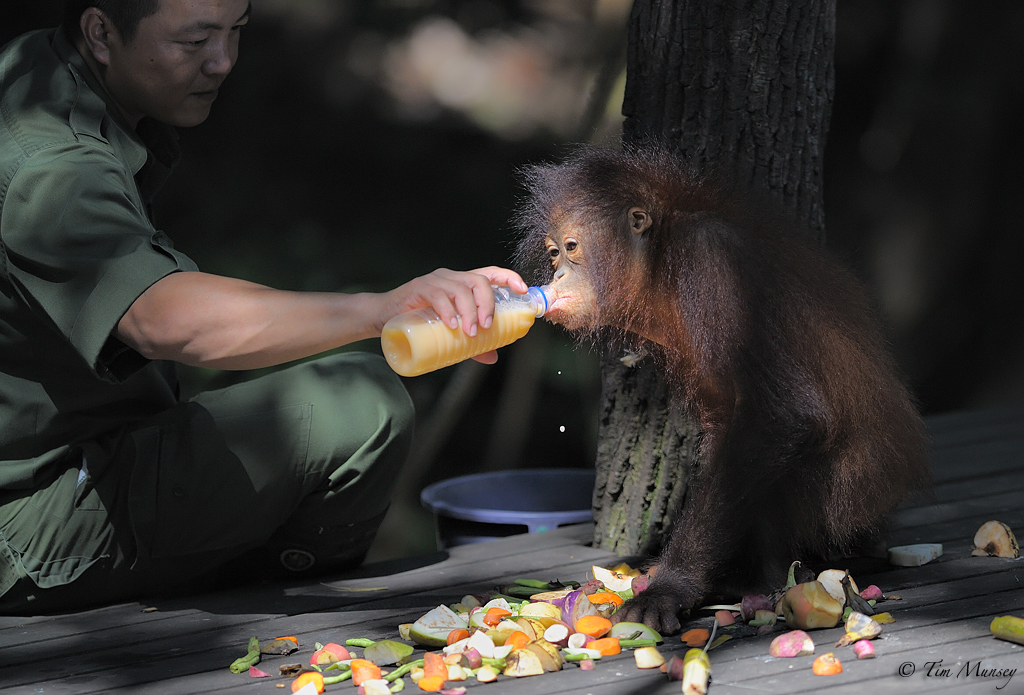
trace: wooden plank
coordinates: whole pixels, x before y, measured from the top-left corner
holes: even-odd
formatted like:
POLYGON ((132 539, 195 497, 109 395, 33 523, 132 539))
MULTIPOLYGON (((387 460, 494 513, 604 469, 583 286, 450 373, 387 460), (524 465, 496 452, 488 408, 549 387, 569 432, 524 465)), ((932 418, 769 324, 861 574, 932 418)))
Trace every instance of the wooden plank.
POLYGON ((103 631, 134 630, 143 630, 161 621, 173 620, 183 623, 193 620, 201 620, 208 614, 197 609, 162 611, 143 614, 141 604, 122 604, 117 606, 69 615, 43 623, 33 623, 17 628, 10 628, 0 633, 0 669, 4 666, 7 660, 8 649, 43 641, 47 642, 69 637, 74 638, 87 637, 103 631))
POLYGON ((987 513, 980 513, 970 517, 915 526, 894 529, 891 535, 892 545, 898 544, 929 543, 936 542, 947 543, 972 542, 975 534, 982 524, 995 518, 1013 528, 1024 529, 1024 508, 1000 510, 997 514, 987 513))
MULTIPOLYGON (((613 557, 608 552, 594 550, 582 544, 593 538, 593 524, 580 524, 536 534, 523 534, 484 543, 456 547, 450 550, 446 559, 406 571, 384 574, 372 565, 320 581, 294 582, 279 593, 280 584, 272 584, 257 595, 274 608, 266 612, 298 612, 318 609, 323 610, 402 594, 407 591, 446 587, 452 583, 452 577, 468 569, 478 574, 482 566, 488 567, 492 576, 513 572, 524 555, 546 552, 563 552, 569 555, 576 554, 598 562, 613 557), (345 590, 372 588, 387 586, 385 591, 369 593, 345 590), (336 591, 323 591, 324 585, 334 587, 336 591), (507 567, 506 572, 495 571, 496 567, 507 567), (304 598, 312 599, 307 607, 303 602, 304 598), (326 604, 322 602, 326 597, 332 600, 326 604)), ((228 591, 217 595, 217 602, 207 605, 210 610, 242 610, 253 594, 246 592, 228 591)))
POLYGON ((18 628, 41 622, 54 622, 62 619, 63 615, 52 616, 48 615, 40 616, 0 616, 0 632, 6 629, 18 628))
POLYGON ((1024 464, 1020 455, 1024 448, 1024 404, 989 410, 953 413, 926 418, 931 444, 930 461, 936 483, 977 480, 1007 472, 1020 471, 1024 464))
MULTIPOLYGON (((200 613, 194 607, 199 606, 204 611, 222 613, 296 613, 314 610, 329 610, 402 594, 410 587, 419 589, 442 588, 451 583, 451 575, 465 565, 477 565, 485 559, 491 567, 505 562, 512 569, 528 547, 535 554, 540 551, 565 549, 568 557, 578 554, 596 562, 612 557, 607 553, 597 552, 580 545, 580 540, 592 538, 592 526, 578 525, 539 534, 516 536, 489 543, 455 548, 448 560, 388 577, 389 589, 383 592, 344 592, 325 589, 320 582, 278 583, 243 587, 199 596, 154 600, 161 609, 153 613, 141 613, 146 603, 128 603, 59 617, 7 618, 7 625, 0 633, 0 649, 11 644, 22 644, 34 634, 37 641, 75 634, 84 634, 131 625, 140 625, 168 619, 170 615, 180 619, 200 613)), ((356 589, 382 585, 374 565, 353 573, 351 579, 342 578, 325 582, 336 587, 356 589)), ((4 654, 0 650, 0 666, 4 654)))
MULTIPOLYGON (((253 632, 265 637, 282 634, 311 634, 310 641, 326 641, 323 625, 318 618, 324 610, 297 618, 266 615, 227 616, 211 614, 196 621, 194 615, 152 624, 130 638, 131 650, 125 654, 126 630, 117 628, 91 631, 87 642, 78 634, 52 639, 41 638, 3 650, 0 654, 8 665, 3 671, 6 682, 12 684, 37 682, 39 677, 38 662, 47 662, 46 677, 56 679, 72 679, 75 688, 80 686, 76 677, 96 678, 99 673, 112 667, 122 671, 136 661, 145 662, 150 669, 155 663, 165 667, 172 649, 180 656, 195 659, 188 667, 202 670, 223 668, 253 632), (57 664, 52 663, 53 652, 63 655, 57 664), (182 649, 182 641, 191 645, 182 649)), ((514 575, 508 574, 507 562, 478 562, 464 569, 458 578, 459 584, 452 584, 439 591, 435 589, 403 595, 401 602, 394 596, 361 600, 359 607, 349 606, 350 611, 329 614, 330 625, 337 627, 365 624, 367 611, 382 616, 381 633, 373 635, 373 622, 362 626, 371 630, 345 636, 394 637, 400 622, 413 620, 439 603, 449 603, 475 588, 490 588, 493 584, 510 580, 525 571, 556 569, 583 577, 595 558, 607 558, 609 554, 575 545, 570 552, 560 549, 519 554, 514 575), (556 561, 574 557, 574 564, 559 566, 556 561), (485 582, 475 587, 466 581, 485 582)))
POLYGON ((898 593, 907 588, 942 583, 958 579, 977 577, 995 573, 1007 572, 1024 573, 1024 560, 972 557, 970 553, 970 544, 963 543, 958 546, 947 546, 944 555, 938 559, 921 567, 894 567, 883 562, 873 571, 868 571, 853 575, 859 585, 877 584, 885 593, 898 593))
MULTIPOLYGON (((979 576, 964 577, 945 581, 940 583, 920 585, 900 591, 901 601, 885 601, 878 604, 881 612, 905 611, 921 606, 934 607, 948 603, 950 597, 956 597, 957 601, 977 597, 983 597, 1002 592, 1011 592, 1019 589, 1024 591, 1023 573, 1002 571, 998 573, 979 576)), ((959 611, 959 604, 954 605, 959 611)))
POLYGON ((934 448, 942 448, 953 445, 957 446, 1019 436, 1024 436, 1024 403, 987 409, 980 409, 931 415, 924 418, 930 439, 934 448))
POLYGON ((938 503, 951 502, 971 498, 996 492, 1024 492, 1024 466, 1018 469, 977 478, 972 478, 946 482, 935 485, 929 498, 922 496, 913 507, 925 507, 938 503))
POLYGON ((1021 509, 1024 498, 1019 490, 1007 491, 994 488, 987 491, 977 490, 975 496, 898 511, 894 518, 894 526, 903 529, 932 524, 984 517, 995 519, 1005 512, 1014 512, 1021 509))
POLYGON ((924 420, 928 431, 932 438, 938 441, 965 439, 990 436, 994 432, 996 436, 1019 431, 1024 420, 1024 402, 987 408, 953 411, 925 416, 924 420))
MULTIPOLYGON (((118 612, 126 619, 131 621, 130 614, 154 603, 169 606, 197 601, 195 596, 182 599, 141 599, 142 603, 131 602, 80 613, 67 614, 60 619, 48 616, 18 617, 0 617, 0 648, 4 643, 4 630, 21 628, 41 623, 53 623, 70 619, 85 622, 85 615, 102 625, 108 619, 111 611, 118 612)), ((231 611, 237 607, 233 604, 240 598, 258 596, 268 601, 283 589, 284 595, 301 595, 302 587, 310 584, 309 579, 298 582, 271 582, 263 587, 243 586, 203 595, 203 605, 213 610, 231 611)), ((394 574, 389 570, 395 563, 383 562, 365 566, 323 581, 337 581, 341 585, 357 588, 381 584, 376 579, 381 576, 415 576, 415 569, 394 574)), ((556 547, 579 544, 581 538, 592 538, 592 528, 588 531, 585 524, 553 530, 545 534, 536 534, 537 547, 556 547)), ((428 562, 420 567, 442 565, 441 570, 476 561, 485 550, 473 545, 455 549, 454 559, 449 552, 425 557, 428 562)), ((487 544, 494 557, 522 552, 514 536, 487 544)), ((361 594, 353 593, 349 598, 358 601, 361 594)), ((313 581, 312 586, 320 585, 320 581, 313 581)), ((428 575, 433 570, 423 569, 428 575)), ((151 619, 162 619, 161 615, 151 619)))
POLYGON ((978 479, 1001 473, 1020 469, 1020 453, 1024 447, 1024 437, 1011 440, 1001 440, 983 444, 970 444, 958 449, 933 450, 929 456, 934 484, 960 480, 978 479))

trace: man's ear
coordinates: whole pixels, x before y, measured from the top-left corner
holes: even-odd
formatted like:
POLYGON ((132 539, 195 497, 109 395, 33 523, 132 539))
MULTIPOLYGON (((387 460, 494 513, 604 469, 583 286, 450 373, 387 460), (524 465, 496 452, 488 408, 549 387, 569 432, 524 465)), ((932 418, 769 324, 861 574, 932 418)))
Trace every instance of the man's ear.
POLYGON ((111 36, 116 30, 107 16, 99 8, 91 7, 84 10, 80 20, 80 26, 86 49, 99 64, 106 66, 110 64, 110 44, 111 36))

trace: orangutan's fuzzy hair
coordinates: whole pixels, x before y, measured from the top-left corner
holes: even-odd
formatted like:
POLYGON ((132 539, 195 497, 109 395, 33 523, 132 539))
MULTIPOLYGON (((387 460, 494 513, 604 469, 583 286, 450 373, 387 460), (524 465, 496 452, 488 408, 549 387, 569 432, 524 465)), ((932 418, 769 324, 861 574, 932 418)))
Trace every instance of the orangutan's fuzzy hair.
MULTIPOLYGON (((707 173, 699 174, 679 156, 654 142, 624 145, 621 151, 585 145, 575 147, 560 164, 536 164, 519 170, 519 178, 526 191, 512 219, 519 233, 514 265, 539 285, 551 281, 553 272, 545 251, 545 237, 566 217, 589 232, 590 238, 600 234, 601 244, 588 244, 588 266, 603 268, 601 273, 588 273, 596 294, 609 304, 624 308, 624 313, 640 322, 651 319, 649 298, 659 293, 677 293, 681 264, 680 245, 671 239, 678 232, 679 210, 700 210, 725 218, 736 212, 727 205, 722 178, 707 173), (652 284, 623 286, 609 281, 627 275, 622 266, 636 257, 628 247, 633 240, 626 222, 626 212, 632 207, 639 207, 650 213, 654 226, 644 234, 649 238, 644 275, 652 284)), ((643 325, 632 326, 633 332, 643 332, 643 325)), ((603 323, 599 319, 592 332, 603 323)))

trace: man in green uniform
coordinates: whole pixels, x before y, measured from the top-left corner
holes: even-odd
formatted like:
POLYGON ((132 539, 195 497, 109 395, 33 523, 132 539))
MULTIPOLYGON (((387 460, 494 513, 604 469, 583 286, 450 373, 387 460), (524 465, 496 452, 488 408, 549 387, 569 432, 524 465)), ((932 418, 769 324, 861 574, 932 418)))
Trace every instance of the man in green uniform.
POLYGON ((150 223, 146 208, 178 157, 174 128, 201 124, 236 60, 240 33, 249 16, 249 0, 68 0, 63 27, 21 36, 0 54, 0 613, 43 612, 108 602, 180 585, 247 552, 261 552, 285 572, 342 566, 362 559, 387 507, 391 486, 408 451, 414 413, 400 381, 379 357, 351 352, 304 362, 248 382, 182 401, 174 363, 229 369, 251 369, 283 364, 379 334, 386 320, 404 311, 431 305, 442 319, 473 334, 493 318, 492 283, 527 290, 515 272, 493 267, 467 273, 441 269, 384 294, 295 293, 203 273, 150 223))

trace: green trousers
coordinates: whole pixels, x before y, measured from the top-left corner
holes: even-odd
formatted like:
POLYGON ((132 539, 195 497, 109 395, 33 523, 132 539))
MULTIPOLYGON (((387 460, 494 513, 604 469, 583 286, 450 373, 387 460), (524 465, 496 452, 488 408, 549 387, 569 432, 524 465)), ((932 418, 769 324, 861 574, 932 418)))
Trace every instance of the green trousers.
POLYGON ((414 419, 412 403, 399 379, 380 357, 361 353, 344 353, 299 364, 245 383, 202 394, 151 419, 136 422, 98 441, 85 443, 65 472, 34 491, 0 491, 0 614, 52 612, 117 601, 178 588, 243 555, 262 555, 283 573, 355 563, 362 559, 389 505, 390 492, 409 450, 414 419))

